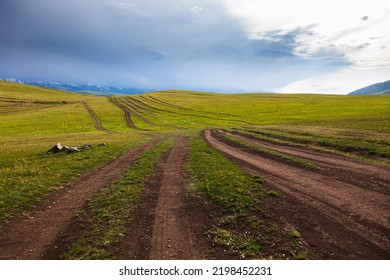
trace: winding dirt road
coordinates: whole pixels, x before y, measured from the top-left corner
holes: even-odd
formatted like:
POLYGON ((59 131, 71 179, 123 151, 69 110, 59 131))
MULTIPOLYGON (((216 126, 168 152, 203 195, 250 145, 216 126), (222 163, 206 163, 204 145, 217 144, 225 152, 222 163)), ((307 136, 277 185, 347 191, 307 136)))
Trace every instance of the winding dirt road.
POLYGON ((45 200, 45 204, 30 212, 28 216, 14 220, 0 229, 0 259, 41 259, 45 254, 45 252, 51 250, 52 244, 61 233, 69 224, 90 197, 99 190, 105 186, 109 185, 119 176, 121 172, 143 152, 153 145, 159 139, 155 139, 140 146, 132 151, 126 153, 104 166, 91 171, 84 175, 76 182, 68 186, 64 187, 45 200))
POLYGON ((259 174, 265 178, 267 185, 284 193, 286 199, 291 200, 284 206, 299 207, 294 213, 307 216, 302 219, 295 219, 289 209, 283 209, 287 212, 275 210, 287 220, 295 220, 302 231, 308 230, 307 236, 313 239, 307 242, 317 243, 319 239, 324 247, 328 246, 329 250, 334 250, 334 258, 390 258, 390 199, 389 194, 390 182, 388 169, 379 167, 340 156, 333 156, 327 153, 315 152, 256 141, 243 136, 230 134, 231 136, 284 153, 308 159, 328 170, 319 171, 300 168, 264 155, 239 145, 222 137, 221 132, 213 133, 207 129, 204 135, 205 140, 215 149, 226 155, 249 172, 259 174), (358 175, 355 180, 350 179, 358 175), (305 207, 308 211, 302 211, 305 207))

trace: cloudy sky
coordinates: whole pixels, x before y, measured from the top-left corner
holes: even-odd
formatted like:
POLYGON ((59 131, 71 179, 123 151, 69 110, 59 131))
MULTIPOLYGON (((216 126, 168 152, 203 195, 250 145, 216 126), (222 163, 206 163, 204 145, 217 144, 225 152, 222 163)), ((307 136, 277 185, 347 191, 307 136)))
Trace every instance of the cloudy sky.
POLYGON ((294 92, 346 93, 369 84, 390 79, 390 2, 386 0, 318 0, 95 0, 0 0, 0 78, 15 78, 33 81, 40 80, 79 83, 93 83, 153 89, 165 89, 169 88, 234 92, 259 91, 294 92))

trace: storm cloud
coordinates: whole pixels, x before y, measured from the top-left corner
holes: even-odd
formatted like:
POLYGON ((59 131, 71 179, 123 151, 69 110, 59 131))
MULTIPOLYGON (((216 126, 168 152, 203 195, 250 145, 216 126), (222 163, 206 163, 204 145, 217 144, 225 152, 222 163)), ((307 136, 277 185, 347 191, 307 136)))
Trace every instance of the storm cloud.
POLYGON ((0 4, 0 77, 33 80, 48 80, 66 82, 108 84, 118 86, 141 87, 158 89, 175 88, 201 90, 213 90, 225 92, 275 90, 295 81, 339 69, 350 64, 344 54, 331 46, 324 46, 307 56, 301 39, 316 35, 312 25, 296 26, 282 30, 276 29, 250 36, 241 21, 232 15, 224 1, 189 0, 185 1, 166 0, 162 1, 148 0, 66 0, 2 0, 0 4))

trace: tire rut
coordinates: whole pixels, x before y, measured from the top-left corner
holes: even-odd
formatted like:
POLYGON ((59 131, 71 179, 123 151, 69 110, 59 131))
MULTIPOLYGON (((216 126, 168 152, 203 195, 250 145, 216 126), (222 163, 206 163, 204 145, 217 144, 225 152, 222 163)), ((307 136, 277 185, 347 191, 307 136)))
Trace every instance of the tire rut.
POLYGON ((97 130, 105 132, 111 134, 115 133, 114 132, 103 127, 99 118, 89 105, 84 101, 80 101, 89 113, 91 117, 93 120, 94 125, 97 130))
POLYGON ((132 98, 130 97, 129 97, 125 99, 124 103, 133 115, 134 115, 144 123, 150 126, 154 126, 156 127, 159 126, 148 119, 141 115, 143 114, 140 109, 138 105, 134 103, 132 98))
MULTIPOLYGON (((166 109, 154 107, 150 105, 146 105, 152 108, 156 111, 167 112, 167 113, 179 115, 184 116, 191 116, 203 119, 212 120, 228 120, 240 123, 240 124, 244 123, 250 125, 254 125, 251 123, 239 120, 232 120, 231 117, 235 118, 238 116, 228 114, 220 113, 217 114, 221 117, 214 116, 216 117, 206 115, 204 114, 209 114, 211 113, 206 111, 200 110, 196 110, 176 105, 171 104, 157 99, 151 96, 142 96, 140 97, 149 102, 153 102, 161 106, 169 107, 170 109, 166 109), (180 111, 174 111, 172 109, 175 109, 180 111), (186 113, 188 112, 194 112, 192 113, 186 113)), ((142 101, 137 100, 140 102, 142 101)))
MULTIPOLYGON (((284 192, 294 197, 298 200, 302 207, 310 206, 316 209, 327 218, 338 223, 340 227, 345 229, 355 236, 372 244, 372 250, 383 251, 388 258, 390 254, 390 201, 389 196, 378 193, 367 189, 363 189, 354 185, 339 181, 313 171, 305 170, 264 157, 252 153, 246 149, 240 149, 217 137, 213 136, 210 131, 205 131, 205 139, 213 148, 223 153, 237 162, 241 166, 245 166, 260 173, 263 177, 275 187, 284 192)), ((340 244, 349 242, 351 235, 333 237, 333 241, 340 244)), ((332 232, 328 230, 327 234, 332 237, 332 232)), ((354 247, 349 247, 348 250, 353 251, 354 247)))
POLYGON ((126 124, 129 128, 136 129, 138 129, 134 124, 131 119, 131 113, 129 109, 124 105, 116 99, 111 97, 110 99, 109 97, 109 101, 118 107, 124 112, 126 124))
POLYGON ((199 230, 196 228, 203 223, 200 219, 198 225, 189 219, 197 214, 190 215, 196 209, 203 213, 202 208, 198 203, 195 207, 187 196, 185 187, 186 181, 182 168, 187 152, 186 139, 179 137, 173 147, 167 155, 164 161, 158 164, 149 180, 148 185, 140 198, 140 203, 134 215, 134 219, 129 226, 128 236, 123 245, 123 250, 122 259, 140 259, 163 260, 188 259, 200 259, 204 253, 208 251, 196 234, 199 230))
POLYGON ((360 161, 342 155, 296 147, 293 147, 271 143, 238 133, 232 133, 224 131, 219 131, 219 133, 225 134, 247 142, 256 145, 291 156, 311 161, 321 168, 318 172, 338 180, 357 185, 363 188, 368 188, 372 190, 386 195, 390 195, 390 188, 388 188, 390 180, 390 171, 387 167, 377 166, 360 161))
POLYGON ((90 197, 100 189, 112 183, 128 165, 136 159, 139 155, 150 147, 159 140, 156 138, 142 145, 131 151, 127 152, 113 161, 99 168, 92 170, 84 175, 77 181, 67 186, 63 186, 60 190, 54 193, 46 199, 44 203, 29 213, 27 217, 18 218, 3 226, 0 230, 0 259, 40 259, 44 256, 46 251, 50 250, 53 243, 56 239, 65 229, 90 197))

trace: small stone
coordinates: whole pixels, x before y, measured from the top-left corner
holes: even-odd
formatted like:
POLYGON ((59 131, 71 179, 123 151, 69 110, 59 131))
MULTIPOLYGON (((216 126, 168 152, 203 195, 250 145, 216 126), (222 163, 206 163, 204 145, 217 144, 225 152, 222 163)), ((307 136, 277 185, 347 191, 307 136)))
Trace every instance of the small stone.
POLYGON ((56 153, 60 152, 65 148, 60 144, 62 143, 57 143, 57 144, 47 151, 47 153, 56 153))
POLYGON ((87 144, 84 144, 83 147, 84 150, 91 150, 92 149, 91 145, 87 144))

